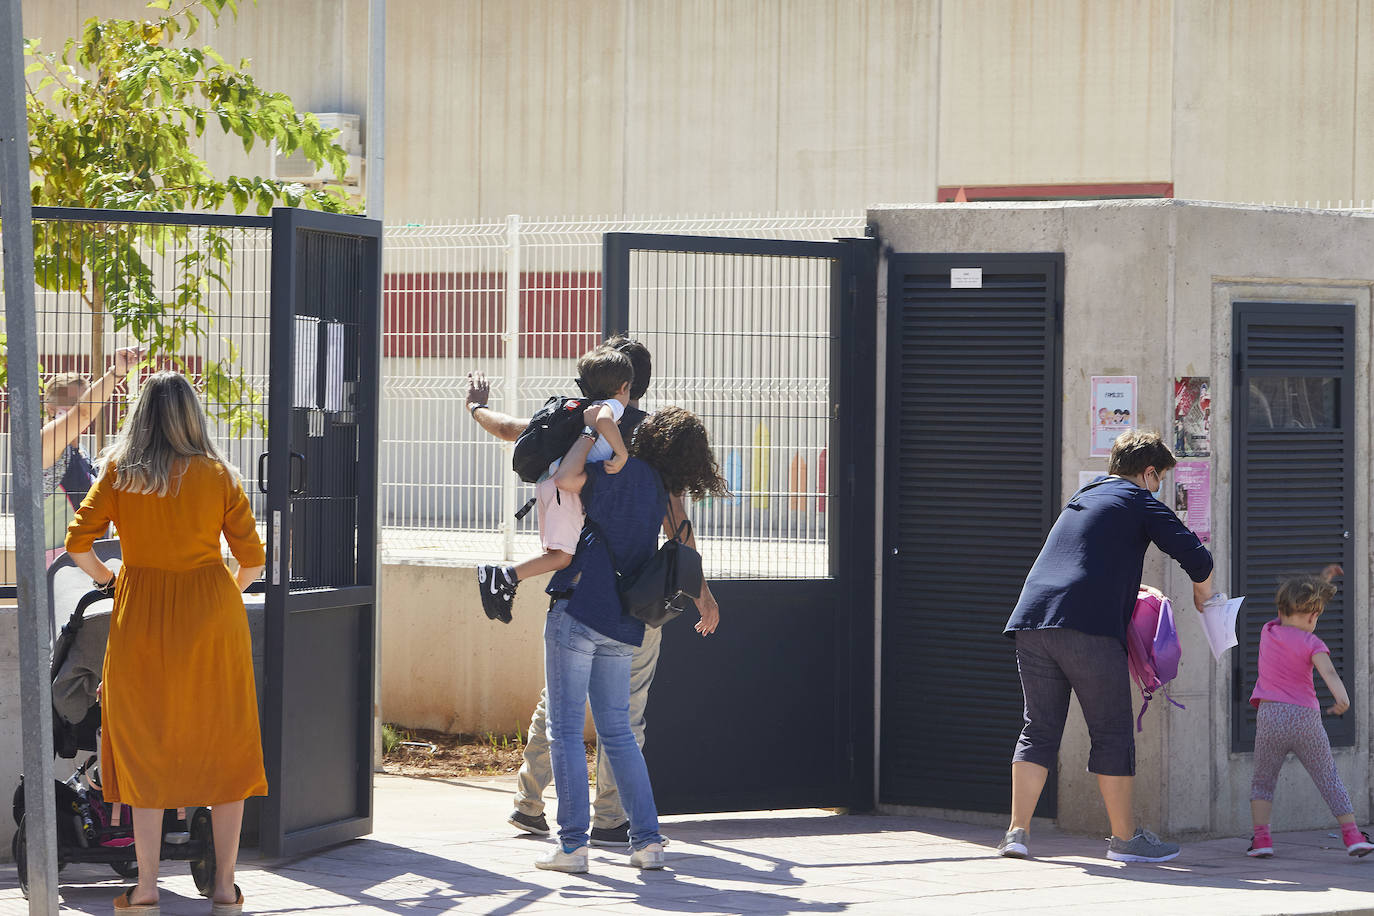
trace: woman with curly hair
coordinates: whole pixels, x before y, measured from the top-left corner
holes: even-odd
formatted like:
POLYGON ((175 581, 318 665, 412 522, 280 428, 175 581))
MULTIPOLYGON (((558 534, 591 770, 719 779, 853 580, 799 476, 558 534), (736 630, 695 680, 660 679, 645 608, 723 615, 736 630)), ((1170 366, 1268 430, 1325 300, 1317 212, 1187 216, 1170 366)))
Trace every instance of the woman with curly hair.
POLYGON ((663 868, 663 843, 647 769, 629 720, 631 658, 644 638, 644 624, 622 612, 612 556, 623 574, 633 572, 655 553, 660 528, 671 532, 677 525, 669 493, 698 496, 726 493, 702 422, 688 411, 670 406, 648 417, 635 431, 628 460, 618 474, 607 474, 600 463, 585 462, 597 433, 589 425, 567 454, 554 478, 560 491, 580 494, 586 514, 604 533, 607 544, 585 530, 570 566, 554 575, 547 589, 553 599, 545 625, 545 656, 551 757, 558 800, 559 847, 535 863, 542 869, 576 873, 587 872, 589 829, 588 777, 583 739, 586 705, 590 702, 600 745, 609 761, 628 817, 632 864, 643 869, 663 868))

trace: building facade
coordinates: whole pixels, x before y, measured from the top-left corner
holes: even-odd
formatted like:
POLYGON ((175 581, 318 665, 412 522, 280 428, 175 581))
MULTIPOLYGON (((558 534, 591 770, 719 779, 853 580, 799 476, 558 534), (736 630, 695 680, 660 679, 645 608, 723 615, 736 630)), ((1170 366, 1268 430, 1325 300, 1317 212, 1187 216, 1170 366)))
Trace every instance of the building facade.
MULTIPOLYGON (((725 4, 703 0, 391 0, 387 5, 386 177, 387 221, 435 223, 505 215, 665 214, 855 209, 885 202, 928 202, 965 192, 966 199, 1159 196, 1241 202, 1374 202, 1374 3, 1369 0, 1047 0, 762 0, 725 4)), ((303 110, 367 114, 367 0, 264 0, 205 28, 198 38, 234 60, 247 56, 261 84, 287 92, 303 110)), ((145 15, 141 0, 28 1, 24 5, 26 32, 53 49, 92 15, 145 15)), ((216 169, 268 174, 267 151, 245 156, 237 140, 206 142, 216 169)))
MULTIPOLYGON (((1370 562, 1370 291, 1374 286, 1374 221, 1367 215, 1165 201, 875 208, 869 216, 887 253, 879 283, 880 326, 891 328, 885 347, 885 424, 878 449, 891 471, 879 502, 890 521, 880 553, 882 693, 880 801, 888 805, 1005 811, 1009 796, 1009 761, 1021 719, 1021 694, 1011 642, 1000 633, 1045 532, 1082 479, 1106 473, 1095 428, 1104 390, 1132 392, 1132 425, 1172 432, 1180 412, 1187 429, 1163 499, 1209 542, 1217 590, 1246 597, 1236 629, 1240 644, 1215 660, 1203 633, 1186 574, 1154 547, 1147 553, 1144 580, 1170 594, 1183 647, 1182 667, 1169 692, 1186 710, 1155 697, 1137 735, 1137 810, 1142 822, 1174 835, 1248 832, 1255 715, 1250 705, 1260 627, 1273 616, 1278 577, 1342 563, 1341 591, 1317 625, 1353 699, 1344 717, 1324 717, 1340 770, 1362 824, 1370 813, 1370 562), (955 270, 981 268, 981 288, 956 287, 955 270), (956 319, 968 325, 957 337, 940 334, 956 319), (938 422, 922 405, 948 405, 938 422)), ((1088 832, 1108 827, 1094 780, 1085 770, 1089 740, 1080 714, 1073 714, 1059 760, 1056 797, 1041 810, 1068 829, 1088 832)), ((1273 821, 1284 829, 1335 824, 1301 765, 1289 762, 1277 790, 1273 821)))

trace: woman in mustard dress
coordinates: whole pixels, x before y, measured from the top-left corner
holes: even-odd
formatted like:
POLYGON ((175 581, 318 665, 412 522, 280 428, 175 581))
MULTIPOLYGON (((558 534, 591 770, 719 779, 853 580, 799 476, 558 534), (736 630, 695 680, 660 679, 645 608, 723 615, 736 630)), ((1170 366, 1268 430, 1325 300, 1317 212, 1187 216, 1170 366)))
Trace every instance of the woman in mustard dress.
POLYGON ((162 371, 148 379, 117 441, 102 456, 103 469, 68 530, 65 549, 98 586, 113 585, 114 602, 101 688, 103 709, 102 780, 107 800, 132 806, 139 882, 115 900, 116 912, 158 914, 157 878, 164 808, 212 806, 216 864, 212 913, 240 913, 243 899, 233 880, 245 798, 267 794, 248 624, 240 592, 261 574, 266 556, 238 473, 213 443, 204 411, 184 375, 162 371), (117 576, 90 549, 111 522, 119 533, 123 561, 117 576), (221 533, 240 566, 232 575, 221 557, 221 533))

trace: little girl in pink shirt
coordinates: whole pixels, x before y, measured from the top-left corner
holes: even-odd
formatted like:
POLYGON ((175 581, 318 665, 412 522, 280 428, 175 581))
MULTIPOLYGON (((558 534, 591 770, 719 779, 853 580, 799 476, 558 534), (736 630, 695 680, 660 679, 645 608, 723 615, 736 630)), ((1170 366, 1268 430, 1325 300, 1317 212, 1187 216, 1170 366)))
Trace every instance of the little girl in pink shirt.
POLYGON ((1374 850, 1374 846, 1356 825, 1352 803, 1340 777, 1322 723, 1312 675, 1313 668, 1321 675, 1335 701, 1327 713, 1338 716, 1350 707, 1348 694, 1330 659, 1329 648, 1314 633, 1317 620, 1337 589, 1330 579, 1342 572, 1340 566, 1328 566, 1320 576, 1305 575, 1288 578, 1279 587, 1275 599, 1279 617, 1263 625, 1259 650, 1258 677, 1250 702, 1258 708, 1251 799, 1254 830, 1247 856, 1268 858, 1274 854, 1269 826, 1276 780, 1290 750, 1299 758, 1342 827, 1343 841, 1350 856, 1362 857, 1374 850))

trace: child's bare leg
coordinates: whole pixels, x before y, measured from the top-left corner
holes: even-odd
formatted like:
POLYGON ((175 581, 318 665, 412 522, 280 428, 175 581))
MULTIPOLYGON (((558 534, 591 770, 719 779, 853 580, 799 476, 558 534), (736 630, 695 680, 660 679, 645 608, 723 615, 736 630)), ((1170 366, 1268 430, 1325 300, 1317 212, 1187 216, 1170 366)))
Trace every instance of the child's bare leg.
POLYGON ((531 577, 556 572, 569 566, 573 555, 561 550, 552 549, 546 551, 538 557, 521 562, 513 567, 518 580, 522 581, 531 577))
POLYGON ((1258 826, 1266 826, 1270 824, 1272 809, 1272 800, 1252 799, 1250 803, 1252 811, 1252 824, 1258 826))

